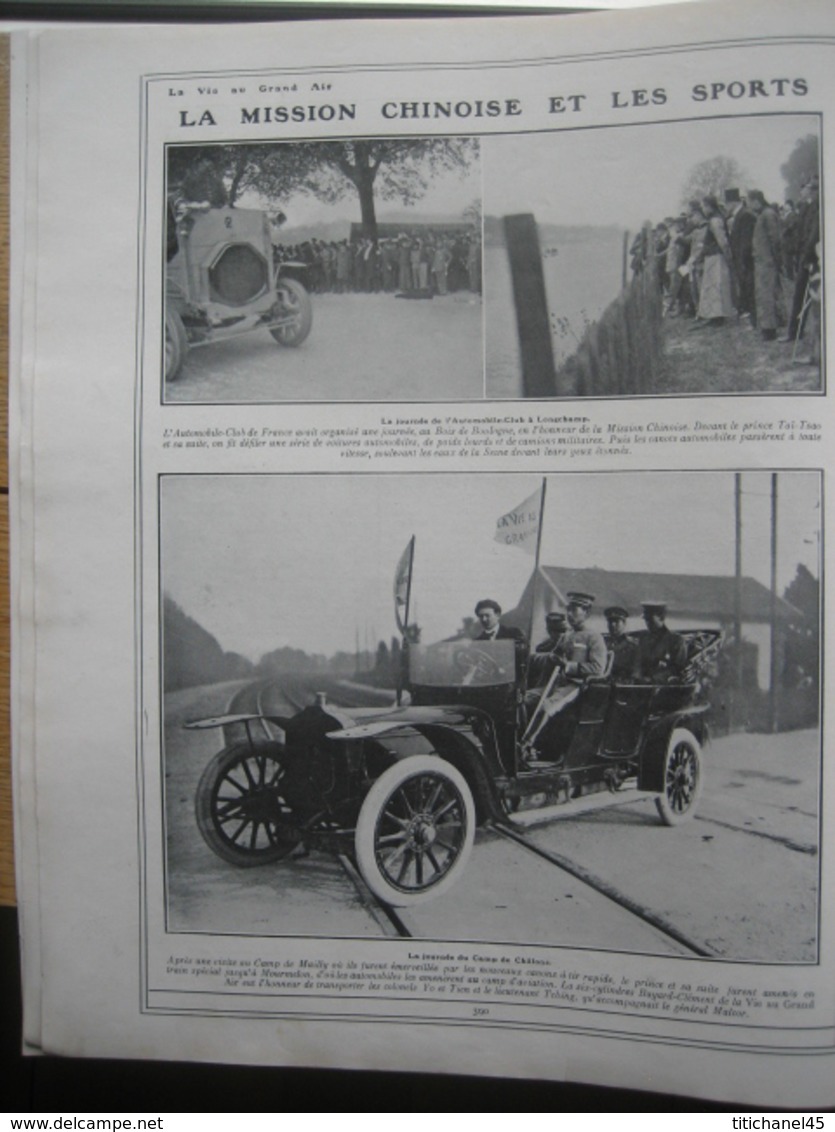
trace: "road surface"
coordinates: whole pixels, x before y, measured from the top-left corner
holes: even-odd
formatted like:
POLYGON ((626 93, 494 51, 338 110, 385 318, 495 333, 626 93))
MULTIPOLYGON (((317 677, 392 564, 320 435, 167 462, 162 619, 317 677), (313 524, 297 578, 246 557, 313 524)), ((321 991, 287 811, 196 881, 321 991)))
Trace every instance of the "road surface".
POLYGON ((309 337, 297 348, 280 347, 265 328, 235 339, 191 349, 179 378, 166 384, 165 402, 236 403, 268 403, 290 401, 432 401, 482 399, 484 395, 482 308, 481 297, 465 291, 425 300, 398 299, 392 294, 326 294, 313 296, 313 327, 309 337))

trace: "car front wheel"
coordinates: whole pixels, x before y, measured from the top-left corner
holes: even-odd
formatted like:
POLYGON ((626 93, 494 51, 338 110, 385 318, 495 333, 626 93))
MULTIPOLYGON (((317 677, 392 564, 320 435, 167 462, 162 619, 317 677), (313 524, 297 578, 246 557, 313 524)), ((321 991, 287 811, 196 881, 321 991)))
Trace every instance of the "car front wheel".
POLYGON ((293 832, 294 817, 283 791, 283 747, 277 743, 250 744, 243 742, 222 750, 206 766, 197 788, 195 809, 198 827, 206 842, 217 855, 227 862, 240 867, 249 867, 275 862, 287 856, 299 839, 293 832))
POLYGON ((165 380, 174 381, 179 375, 184 363, 189 347, 187 336, 182 320, 178 312, 173 309, 167 309, 165 317, 165 380))
POLYGON ((312 307, 310 297, 304 286, 292 278, 284 277, 277 282, 277 295, 281 317, 284 321, 282 325, 272 328, 270 332, 275 340, 280 344, 287 347, 298 347, 308 336, 312 326, 312 307))
POLYGON ((371 891, 384 902, 396 906, 417 905, 449 889, 463 870, 473 845, 475 826, 475 809, 470 788, 458 770, 438 757, 423 755, 408 758, 389 767, 373 784, 362 805, 355 834, 355 848, 359 871, 371 891))
POLYGON ((656 806, 663 823, 669 826, 677 825, 693 817, 702 792, 703 780, 701 749, 699 742, 689 730, 677 727, 672 733, 669 740, 664 765, 664 791, 656 797, 656 806))

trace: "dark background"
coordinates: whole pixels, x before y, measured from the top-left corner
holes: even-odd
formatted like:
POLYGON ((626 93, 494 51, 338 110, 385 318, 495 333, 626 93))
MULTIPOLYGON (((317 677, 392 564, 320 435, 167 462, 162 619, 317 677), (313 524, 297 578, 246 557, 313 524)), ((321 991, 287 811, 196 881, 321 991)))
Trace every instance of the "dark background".
MULTIPOLYGON (((0 910, 0 1007, 3 1016, 0 1052, 0 1107, 7 1112, 55 1112, 67 1115, 103 1112, 125 1113, 204 1112, 333 1112, 343 1111, 420 1112, 749 1112, 756 1111, 659 1094, 537 1081, 419 1074, 226 1066, 186 1063, 20 1056, 21 1013, 16 909, 3 906, 0 910)), ((478 1031, 450 1030, 449 1042, 478 1043, 478 1031)), ((645 1046, 647 1066, 652 1064, 652 1046, 645 1046)))

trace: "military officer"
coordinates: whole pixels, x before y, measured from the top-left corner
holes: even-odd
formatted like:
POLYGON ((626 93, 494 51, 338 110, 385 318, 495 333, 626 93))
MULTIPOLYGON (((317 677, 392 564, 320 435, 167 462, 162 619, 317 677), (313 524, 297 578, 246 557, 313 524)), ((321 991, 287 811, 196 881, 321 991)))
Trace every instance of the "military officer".
POLYGON ((608 627, 608 633, 604 635, 606 645, 613 658, 610 670, 610 676, 613 682, 628 682, 635 679, 638 671, 638 644, 627 635, 626 628, 629 615, 628 610, 622 606, 614 605, 606 608, 604 612, 608 627))
POLYGON ((642 603, 643 617, 647 631, 639 637, 638 660, 638 673, 641 680, 651 683, 662 684, 673 682, 681 676, 687 664, 687 647, 684 638, 668 629, 666 625, 667 606, 665 602, 653 601, 646 601, 642 603))
POLYGON ((545 685, 553 672, 556 660, 559 655, 563 637, 568 628, 566 612, 553 610, 547 613, 545 620, 547 637, 537 645, 530 659, 529 672, 529 685, 533 687, 545 685))
POLYGON ((595 599, 594 595, 575 591, 567 593, 567 617, 569 628, 562 636, 554 657, 554 671, 541 701, 528 727, 525 737, 525 746, 532 750, 540 733, 550 719, 578 697, 583 683, 588 679, 605 674, 607 651, 603 637, 600 633, 584 628, 595 599))

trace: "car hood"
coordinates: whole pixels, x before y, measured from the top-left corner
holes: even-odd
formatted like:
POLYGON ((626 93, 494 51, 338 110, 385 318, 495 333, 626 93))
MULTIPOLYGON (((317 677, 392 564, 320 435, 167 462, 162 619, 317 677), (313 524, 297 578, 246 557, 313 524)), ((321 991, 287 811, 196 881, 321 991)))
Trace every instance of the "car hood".
POLYGON ((385 734, 415 732, 420 732, 424 727, 441 725, 452 728, 469 724, 473 718, 484 714, 477 708, 453 706, 447 707, 441 706, 417 707, 408 707, 369 716, 351 726, 328 732, 328 738, 335 740, 345 740, 377 737, 385 734))

